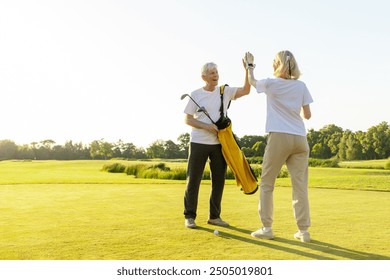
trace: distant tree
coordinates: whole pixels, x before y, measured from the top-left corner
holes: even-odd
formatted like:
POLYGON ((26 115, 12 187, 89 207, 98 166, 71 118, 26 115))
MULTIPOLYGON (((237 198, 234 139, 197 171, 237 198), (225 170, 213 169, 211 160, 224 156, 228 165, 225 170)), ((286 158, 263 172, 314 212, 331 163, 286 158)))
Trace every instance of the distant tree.
POLYGON ((348 130, 347 130, 343 133, 338 146, 339 147, 338 154, 338 158, 342 160, 348 159, 347 158, 347 141, 349 137, 350 134, 352 134, 352 131, 348 130))
POLYGON ((253 145, 252 149, 254 152, 253 156, 263 156, 265 152, 265 150, 266 144, 262 141, 258 141, 253 145))
POLYGON ((114 143, 112 149, 112 156, 115 158, 121 158, 122 156, 122 152, 124 144, 124 142, 120 139, 119 138, 118 142, 114 143))
POLYGON ((82 159, 90 159, 90 156, 89 149, 82 144, 81 142, 79 143, 75 143, 71 140, 65 142, 64 146, 61 146, 62 150, 63 156, 66 159, 77 159, 75 160, 82 159))
POLYGON ((137 158, 136 153, 137 155, 137 147, 132 143, 124 143, 121 149, 122 151, 122 157, 127 158, 137 158))
POLYGON ((325 158, 330 158, 338 154, 338 146, 340 142, 343 133, 343 129, 333 124, 325 126, 318 131, 311 129, 308 131, 307 138, 311 153, 311 157, 318 158, 327 159, 325 158))
POLYGON ((112 149, 114 145, 101 139, 102 140, 97 140, 93 141, 90 145, 90 152, 91 158, 96 159, 107 159, 111 157, 112 157, 113 153, 112 149))
POLYGON ((358 131, 354 133, 355 145, 356 150, 357 148, 356 159, 357 160, 362 160, 366 159, 366 155, 364 153, 363 142, 366 136, 366 133, 361 131, 358 131))
POLYGON ((113 144, 105 141, 102 141, 101 145, 101 149, 104 159, 107 159, 112 157, 113 153, 112 148, 113 148, 113 144))
POLYGON ((258 142, 261 142, 266 143, 266 137, 254 135, 246 135, 240 138, 236 137, 237 142, 242 149, 244 147, 251 148, 258 142))
POLYGON ((36 159, 45 160, 53 159, 54 157, 53 147, 55 143, 55 141, 50 139, 46 139, 48 140, 44 140, 39 143, 38 142, 38 147, 39 148, 35 149, 35 155, 36 159))
POLYGON ((165 141, 161 140, 157 140, 151 144, 146 150, 146 154, 148 158, 164 158, 165 154, 165 141))
POLYGON ((51 150, 54 145, 56 142, 54 140, 48 139, 46 140, 44 140, 39 143, 41 143, 41 147, 43 147, 48 150, 51 150))
POLYGON ((24 144, 20 146, 18 146, 18 154, 17 158, 20 159, 34 159, 35 157, 34 151, 31 148, 28 144, 24 144))
POLYGON ((356 160, 358 157, 358 150, 356 146, 357 142, 355 138, 354 133, 350 133, 352 134, 349 134, 347 139, 346 142, 346 159, 349 160, 356 160))
POLYGON ((182 154, 180 150, 179 145, 175 144, 173 141, 169 140, 164 142, 164 154, 163 158, 168 158, 173 159, 182 157, 183 154, 182 154))
POLYGON ((343 131, 335 131, 330 137, 328 140, 327 146, 329 147, 331 155, 331 157, 337 156, 339 148, 339 144, 341 140, 342 134, 343 136, 343 131))
POLYGON ((189 133, 185 133, 180 135, 179 136, 177 139, 179 143, 178 146, 181 153, 181 157, 186 158, 188 158, 188 153, 190 141, 190 135, 189 133))
POLYGON ((242 147, 241 149, 245 156, 248 157, 253 157, 255 155, 255 151, 251 148, 246 147, 242 147))
POLYGON ((146 159, 147 157, 147 155, 145 149, 140 147, 136 147, 135 152, 135 158, 138 159, 146 159))
POLYGON ((69 154, 67 154, 63 146, 59 145, 55 145, 53 148, 54 159, 59 160, 68 160, 72 159, 69 154))
POLYGON ((370 160, 371 159, 375 159, 376 157, 375 149, 374 148, 372 144, 373 142, 373 138, 371 134, 366 132, 363 137, 362 136, 359 140, 362 146, 362 152, 364 156, 364 159, 370 160))
POLYGON ((322 143, 317 143, 312 147, 310 156, 313 158, 326 158, 327 150, 322 143))
POLYGON ((14 159, 17 158, 18 148, 16 144, 13 141, 9 140, 0 140, 0 160, 10 159, 14 159))
MULTIPOLYGON (((320 143, 321 143, 321 134, 320 132, 313 129, 309 129, 307 135, 307 139, 309 146, 311 152, 315 144, 320 143)), ((310 156, 314 157, 313 155, 310 156)))
POLYGON ((367 133, 367 137, 371 143, 371 145, 375 153, 375 158, 379 159, 386 158, 390 155, 390 128, 388 123, 387 122, 383 122, 375 126, 374 126, 368 129, 367 133))
MULTIPOLYGON (((63 145, 55 145, 55 141, 48 139, 38 142, 33 142, 28 145, 17 146, 12 140, 0 140, 0 159, 66 159, 106 159, 114 157, 133 158, 137 159, 154 158, 187 158, 190 139, 189 133, 183 133, 177 138, 178 144, 170 140, 165 141, 161 140, 156 141, 146 149, 138 147, 131 143, 124 143, 121 139, 115 143, 106 142, 104 139, 94 141, 85 147, 82 143, 74 143, 70 140, 63 145)), ((390 157, 390 126, 386 121, 370 128, 365 132, 361 131, 353 132, 349 130, 345 130, 333 124, 327 125, 317 131, 313 129, 309 129, 307 135, 308 142, 311 152, 310 156, 317 158, 326 158, 337 157, 341 159, 355 160, 364 159, 382 159, 390 157)), ((262 156, 265 151, 267 136, 246 135, 241 138, 235 137, 246 157, 262 156)))

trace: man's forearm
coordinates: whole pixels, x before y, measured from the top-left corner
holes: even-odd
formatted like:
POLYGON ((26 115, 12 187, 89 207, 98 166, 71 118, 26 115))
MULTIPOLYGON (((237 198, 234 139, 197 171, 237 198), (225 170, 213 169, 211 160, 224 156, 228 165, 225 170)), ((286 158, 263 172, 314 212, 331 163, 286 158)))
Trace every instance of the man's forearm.
POLYGON ((188 115, 188 113, 185 117, 185 122, 186 124, 195 128, 202 129, 204 129, 213 133, 217 133, 218 131, 218 127, 214 124, 210 124, 202 122, 196 119, 191 115, 188 115))
POLYGON ((186 124, 195 128, 204 129, 206 125, 206 124, 193 118, 193 117, 186 116, 185 121, 186 124))

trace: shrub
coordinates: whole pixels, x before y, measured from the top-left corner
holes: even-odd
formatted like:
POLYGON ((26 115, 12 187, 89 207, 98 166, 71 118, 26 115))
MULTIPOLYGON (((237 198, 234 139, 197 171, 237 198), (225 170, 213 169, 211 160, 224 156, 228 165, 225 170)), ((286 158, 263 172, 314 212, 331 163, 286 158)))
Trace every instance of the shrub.
POLYGON ((254 173, 256 178, 259 178, 261 176, 262 168, 260 165, 255 165, 257 166, 251 166, 252 169, 254 173))
POLYGON ((165 165, 167 164, 163 163, 159 163, 150 167, 152 169, 158 169, 164 171, 170 171, 170 168, 165 165))
POLYGON ((253 164, 262 164, 263 160, 263 157, 259 156, 255 156, 257 157, 248 157, 247 159, 248 163, 253 164))
POLYGON ((283 168, 282 168, 279 173, 277 177, 278 178, 289 178, 289 171, 287 169, 283 168))
POLYGON ((142 170, 137 176, 137 178, 152 179, 166 179, 166 173, 157 168, 149 168, 142 170))
POLYGON ((148 169, 144 169, 139 172, 138 173, 136 177, 138 178, 153 179, 159 179, 159 177, 163 177, 158 174, 161 172, 161 171, 155 168, 146 168, 148 169))
POLYGON ((171 172, 171 178, 169 179, 176 180, 186 180, 187 176, 187 172, 185 168, 176 168, 178 169, 173 169, 171 172))
POLYGON ((130 165, 126 167, 124 172, 128 175, 132 175, 136 177, 138 177, 138 174, 143 170, 147 168, 148 167, 144 164, 137 164, 135 165, 130 165))
MULTIPOLYGON (((103 166, 102 170, 107 172, 114 173, 125 173, 129 175, 135 176, 136 178, 155 179, 182 180, 187 180, 187 172, 186 168, 176 168, 172 169, 166 166, 165 163, 160 163, 155 165, 149 166, 144 164, 140 164, 130 165, 126 166, 120 163, 114 163, 110 164, 107 164, 103 166)), ((262 169, 260 165, 252 166, 251 167, 254 172, 256 178, 260 178, 262 169)), ((285 178, 289 177, 288 170, 282 169, 279 174, 277 178, 285 178)), ((205 180, 211 180, 211 175, 210 171, 206 169, 204 171, 202 179, 205 180)), ((226 174, 226 179, 235 179, 233 172, 228 167, 226 174)))
POLYGON ((161 179, 182 180, 186 180, 186 168, 178 168, 172 169, 167 167, 165 163, 160 163, 155 165, 150 166, 143 164, 128 165, 124 172, 128 175, 132 175, 137 178, 154 179, 161 179))
POLYGON ((331 167, 335 168, 339 167, 339 160, 335 158, 329 159, 323 159, 309 158, 309 166, 312 167, 331 167))
POLYGON ((211 175, 209 170, 204 170, 202 179, 205 180, 210 180, 211 179, 211 175))
POLYGON ((233 171, 229 168, 228 167, 226 174, 226 179, 235 179, 233 171))
MULTIPOLYGON (((251 166, 251 167, 254 172, 256 178, 260 178, 261 176, 262 171, 262 167, 259 165, 255 165, 257 166, 251 166)), ((284 168, 282 168, 279 173, 277 177, 278 178, 287 178, 289 177, 289 173, 288 169, 284 168)))
POLYGON ((113 163, 111 164, 107 164, 103 166, 102 170, 111 173, 123 173, 125 171, 126 167, 126 166, 120 163, 113 163))
MULTIPOLYGON (((251 165, 252 170, 256 178, 260 178, 261 177, 262 169, 261 165, 251 165)), ((278 178, 288 178, 289 176, 289 172, 286 168, 282 168, 279 173, 277 177, 278 178)), ((235 179, 234 174, 230 169, 228 169, 226 177, 226 179, 235 179)))
POLYGON ((390 156, 385 164, 384 169, 389 170, 390 170, 390 156))

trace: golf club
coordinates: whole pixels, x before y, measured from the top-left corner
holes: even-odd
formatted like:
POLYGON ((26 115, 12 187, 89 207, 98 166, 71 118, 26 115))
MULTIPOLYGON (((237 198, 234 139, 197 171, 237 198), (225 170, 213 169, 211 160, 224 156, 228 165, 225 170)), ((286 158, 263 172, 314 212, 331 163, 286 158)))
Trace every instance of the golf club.
POLYGON ((195 101, 191 96, 187 94, 183 94, 181 97, 181 101, 182 100, 186 97, 188 97, 196 104, 198 108, 197 112, 202 112, 211 120, 214 125, 215 123, 211 118, 206 109, 202 106, 202 107, 197 103, 195 101))

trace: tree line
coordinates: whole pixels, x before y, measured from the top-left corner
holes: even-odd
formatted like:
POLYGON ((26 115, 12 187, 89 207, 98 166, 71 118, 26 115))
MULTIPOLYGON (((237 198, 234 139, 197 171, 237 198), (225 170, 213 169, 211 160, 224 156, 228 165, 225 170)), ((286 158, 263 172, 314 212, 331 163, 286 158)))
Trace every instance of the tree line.
MULTIPOLYGON (((169 140, 157 140, 145 149, 120 140, 114 143, 108 142, 103 139, 93 141, 89 144, 78 143, 74 143, 70 140, 66 141, 64 145, 57 145, 55 141, 49 139, 28 144, 18 145, 13 140, 0 140, 0 160, 12 159, 61 160, 109 159, 114 158, 137 159, 150 159, 154 158, 171 159, 184 159, 188 157, 188 150, 190 138, 189 133, 184 133, 179 136, 176 142, 169 140)), ((307 136, 312 158, 324 159, 335 158, 343 160, 360 160, 383 159, 390 157, 390 126, 386 121, 369 128, 366 132, 360 131, 354 132, 350 130, 344 130, 340 127, 333 124, 327 125, 318 130, 310 129, 307 136)), ((246 157, 263 157, 267 141, 267 136, 246 135, 240 138, 236 137, 238 143, 246 157)))

